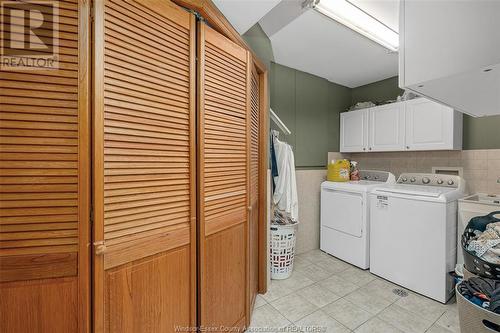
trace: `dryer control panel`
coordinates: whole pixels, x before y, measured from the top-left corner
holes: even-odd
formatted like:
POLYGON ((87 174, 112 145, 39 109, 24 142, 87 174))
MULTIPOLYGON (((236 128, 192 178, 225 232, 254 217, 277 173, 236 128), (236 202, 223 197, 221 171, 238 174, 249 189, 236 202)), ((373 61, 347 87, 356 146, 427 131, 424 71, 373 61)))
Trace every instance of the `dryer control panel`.
POLYGON ((462 178, 458 176, 452 175, 425 173, 404 173, 399 176, 397 182, 398 184, 421 185, 434 186, 454 188, 459 188, 463 182, 462 178))

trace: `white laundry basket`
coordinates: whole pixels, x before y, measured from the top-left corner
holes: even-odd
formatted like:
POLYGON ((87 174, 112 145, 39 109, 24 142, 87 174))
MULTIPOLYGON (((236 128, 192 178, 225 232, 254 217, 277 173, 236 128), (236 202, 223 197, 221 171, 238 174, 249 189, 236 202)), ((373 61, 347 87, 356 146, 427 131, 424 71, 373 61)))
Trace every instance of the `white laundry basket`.
POLYGON ((271 279, 287 279, 291 274, 293 269, 296 238, 296 225, 271 225, 270 250, 271 274, 271 279))

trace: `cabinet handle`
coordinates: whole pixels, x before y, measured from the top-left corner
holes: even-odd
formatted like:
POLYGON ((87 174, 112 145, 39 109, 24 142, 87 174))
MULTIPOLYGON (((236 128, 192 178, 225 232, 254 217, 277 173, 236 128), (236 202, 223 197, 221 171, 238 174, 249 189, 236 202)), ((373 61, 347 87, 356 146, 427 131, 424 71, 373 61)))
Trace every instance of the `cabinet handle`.
POLYGON ((363 147, 363 151, 366 151, 366 149, 367 148, 363 147))
POLYGON ((406 149, 410 149, 410 147, 408 146, 406 146, 406 149))
POLYGON ((372 149, 372 147, 369 147, 370 152, 372 149))

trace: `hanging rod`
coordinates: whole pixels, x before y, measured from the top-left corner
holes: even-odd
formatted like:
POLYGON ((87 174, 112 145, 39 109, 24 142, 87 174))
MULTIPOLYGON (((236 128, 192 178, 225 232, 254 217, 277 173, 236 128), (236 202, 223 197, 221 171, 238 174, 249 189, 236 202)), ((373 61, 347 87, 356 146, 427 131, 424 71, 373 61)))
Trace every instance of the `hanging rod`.
POLYGON ((277 115, 270 107, 270 113, 271 119, 286 135, 290 135, 291 133, 291 132, 288 128, 277 115))

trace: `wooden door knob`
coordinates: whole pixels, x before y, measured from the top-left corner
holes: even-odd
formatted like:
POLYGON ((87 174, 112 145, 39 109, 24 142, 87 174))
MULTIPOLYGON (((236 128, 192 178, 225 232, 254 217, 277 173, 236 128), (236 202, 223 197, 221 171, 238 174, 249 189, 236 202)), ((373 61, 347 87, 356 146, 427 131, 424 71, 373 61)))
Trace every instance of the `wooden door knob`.
POLYGON ((106 251, 107 248, 104 242, 105 241, 102 241, 94 243, 94 247, 95 255, 103 255, 106 251))

